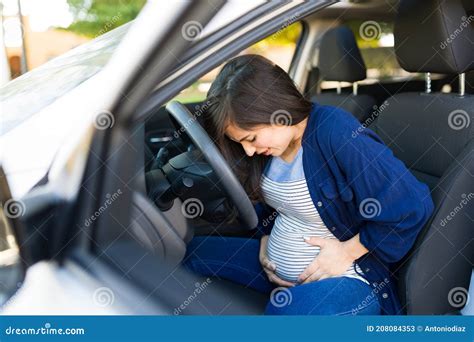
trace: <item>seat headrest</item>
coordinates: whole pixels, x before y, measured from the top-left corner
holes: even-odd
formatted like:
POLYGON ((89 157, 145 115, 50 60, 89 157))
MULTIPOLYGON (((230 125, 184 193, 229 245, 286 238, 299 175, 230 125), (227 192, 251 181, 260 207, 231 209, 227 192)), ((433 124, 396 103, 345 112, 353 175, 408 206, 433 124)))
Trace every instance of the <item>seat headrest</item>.
POLYGON ((399 6, 397 17, 394 28, 395 50, 398 61, 402 68, 410 72, 431 72, 449 74, 460 74, 474 69, 474 15, 467 15, 460 0, 401 0, 399 6))
POLYGON ((320 42, 318 66, 322 78, 327 81, 354 82, 362 80, 366 78, 366 67, 357 44, 353 33, 347 26, 340 26, 329 30, 323 36, 320 42))

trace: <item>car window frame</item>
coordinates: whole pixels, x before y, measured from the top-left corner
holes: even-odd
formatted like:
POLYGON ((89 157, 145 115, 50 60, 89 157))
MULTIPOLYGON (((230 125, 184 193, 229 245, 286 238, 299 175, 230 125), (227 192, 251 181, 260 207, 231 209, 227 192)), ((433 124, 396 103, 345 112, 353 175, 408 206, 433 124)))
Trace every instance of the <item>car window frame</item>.
MULTIPOLYGON (((309 35, 309 27, 307 23, 303 20, 299 20, 292 23, 288 27, 296 24, 300 24, 300 33, 296 41, 296 43, 292 53, 289 65, 287 70, 285 70, 290 76, 292 79, 294 75, 297 67, 302 55, 302 50, 306 43, 309 35)), ((200 100, 196 101, 182 102, 185 103, 198 103, 203 102, 200 100)), ((205 75, 202 75, 196 82, 202 79, 205 75)), ((222 64, 217 66, 217 68, 221 68, 222 64)), ((181 101, 175 98, 179 96, 178 94, 174 99, 181 101)), ((287 28, 286 26, 283 30, 287 28)), ((258 44, 259 42, 254 43, 258 44)))

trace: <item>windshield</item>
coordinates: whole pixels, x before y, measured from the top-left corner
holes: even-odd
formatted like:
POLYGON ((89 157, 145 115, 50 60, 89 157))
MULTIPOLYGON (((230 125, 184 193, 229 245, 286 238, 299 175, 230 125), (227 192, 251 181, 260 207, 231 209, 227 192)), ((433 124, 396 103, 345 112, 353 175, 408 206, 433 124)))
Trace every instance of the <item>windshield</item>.
POLYGON ((0 88, 0 100, 1 116, 0 137, 60 97, 91 77, 102 69, 129 28, 130 22, 92 41, 78 47, 59 57, 52 60, 12 81, 0 88))
MULTIPOLYGON (((0 88, 0 137, 32 116, 100 71, 109 60, 115 49, 123 38, 131 23, 128 23, 59 57, 52 60, 12 81, 0 88)), ((204 29, 199 23, 192 22, 183 34, 197 35, 186 39, 201 39, 227 25, 239 17, 262 5, 266 1, 233 1, 227 1, 227 3, 204 29)))

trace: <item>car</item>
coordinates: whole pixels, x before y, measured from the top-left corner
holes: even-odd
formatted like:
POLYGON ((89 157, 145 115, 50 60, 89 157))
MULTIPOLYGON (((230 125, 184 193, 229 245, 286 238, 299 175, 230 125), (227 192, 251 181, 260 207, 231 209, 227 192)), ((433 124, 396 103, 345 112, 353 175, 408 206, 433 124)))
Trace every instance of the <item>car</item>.
POLYGON ((269 297, 222 279, 201 277, 180 267, 188 244, 195 235, 257 236, 260 219, 252 203, 201 123, 206 100, 183 103, 179 96, 208 73, 262 39, 274 37, 296 22, 302 27, 287 73, 312 101, 343 108, 377 133, 414 175, 429 186, 436 209, 407 256, 393 267, 405 315, 472 314, 474 254, 474 147, 474 101, 472 76, 474 72, 474 5, 469 1, 374 0, 360 1, 320 1, 226 2, 222 1, 166 2, 150 1, 135 20, 57 58, 0 88, 0 100, 2 105, 0 194, 2 206, 0 284, 3 314, 48 314, 260 315, 269 297), (355 36, 370 47, 365 53, 382 55, 382 65, 399 62, 396 74, 385 75, 374 67, 370 76, 355 36), (384 31, 395 43, 395 48, 369 49, 384 31))

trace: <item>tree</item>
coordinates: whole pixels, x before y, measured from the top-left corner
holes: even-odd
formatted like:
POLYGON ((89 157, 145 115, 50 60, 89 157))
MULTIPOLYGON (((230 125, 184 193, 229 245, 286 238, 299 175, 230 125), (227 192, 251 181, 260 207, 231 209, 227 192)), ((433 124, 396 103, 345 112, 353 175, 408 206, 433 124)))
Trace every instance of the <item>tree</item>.
POLYGON ((146 2, 146 0, 67 0, 71 11, 74 17, 74 21, 66 30, 82 35, 90 37, 96 37, 128 22, 136 18, 136 17, 146 2))

